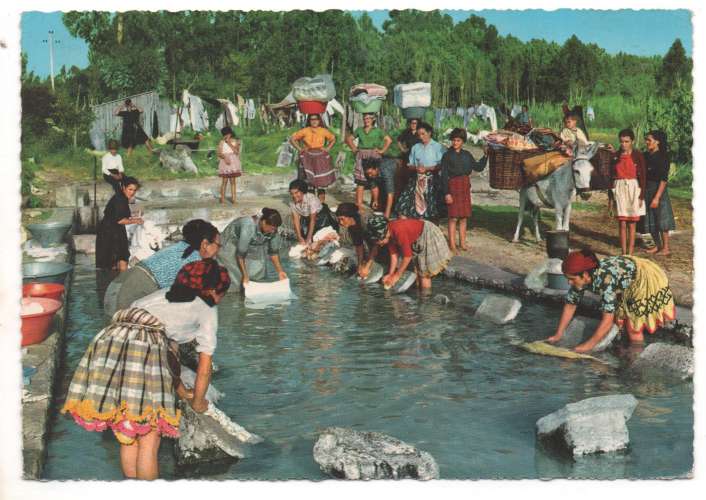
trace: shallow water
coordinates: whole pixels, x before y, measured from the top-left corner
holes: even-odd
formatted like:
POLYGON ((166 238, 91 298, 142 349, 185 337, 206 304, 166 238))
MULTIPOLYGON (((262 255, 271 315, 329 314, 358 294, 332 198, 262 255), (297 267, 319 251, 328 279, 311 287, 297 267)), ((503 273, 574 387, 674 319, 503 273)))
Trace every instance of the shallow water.
MULTIPOLYGON (((238 295, 229 294, 219 307, 218 345, 214 359, 221 369, 213 375, 213 384, 227 394, 218 406, 245 428, 265 438, 265 443, 250 448, 250 456, 221 473, 207 476, 214 479, 325 479, 311 455, 317 431, 330 425, 385 432, 431 453, 439 465, 441 478, 535 478, 542 477, 629 478, 675 477, 690 474, 693 462, 693 382, 636 380, 628 377, 615 357, 611 366, 585 361, 566 360, 530 354, 516 344, 546 337, 553 330, 559 309, 527 303, 511 325, 497 326, 473 320, 472 313, 486 294, 452 280, 434 279, 434 293, 450 296, 453 305, 443 306, 414 292, 393 297, 376 285, 364 288, 353 278, 347 278, 325 269, 297 262, 288 266, 296 301, 259 310, 246 308, 238 295), (620 393, 633 393, 640 403, 628 424, 631 444, 627 453, 595 456, 575 462, 535 446, 535 421, 567 404, 589 397, 620 393)), ((45 479, 121 479, 117 443, 110 433, 89 433, 76 426, 69 417, 57 415, 50 434, 45 479)), ((88 343, 104 324, 98 301, 101 278, 93 269, 77 265, 71 297, 65 372, 60 382, 58 408, 62 405, 71 376, 88 343)), ((160 449, 161 477, 174 478, 174 462, 168 438, 160 449)))

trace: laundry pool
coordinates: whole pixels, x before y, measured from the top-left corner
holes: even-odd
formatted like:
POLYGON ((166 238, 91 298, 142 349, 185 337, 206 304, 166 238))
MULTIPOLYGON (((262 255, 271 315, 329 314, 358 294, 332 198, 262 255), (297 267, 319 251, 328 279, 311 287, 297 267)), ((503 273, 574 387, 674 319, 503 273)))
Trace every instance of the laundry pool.
MULTIPOLYGON (((473 319, 473 312, 487 293, 451 279, 435 278, 433 296, 421 297, 414 291, 392 297, 378 285, 363 288, 355 279, 304 262, 285 262, 298 300, 261 309, 246 308, 238 294, 229 294, 219 305, 218 347, 213 359, 220 368, 211 382, 227 396, 217 405, 243 427, 263 437, 265 442, 251 448, 249 456, 226 470, 203 476, 214 479, 324 479, 311 452, 319 430, 333 425, 389 434, 430 453, 438 462, 441 478, 469 479, 574 477, 581 478, 645 478, 689 476, 693 463, 693 383, 662 379, 643 380, 629 375, 621 357, 611 356, 611 364, 559 359, 531 354, 518 347, 521 342, 537 340, 552 334, 559 309, 526 301, 516 321, 502 327, 473 319), (593 396, 632 393, 640 401, 628 425, 631 445, 625 453, 600 455, 575 462, 536 445, 535 422, 567 404, 593 396), (433 298, 442 293, 452 301, 446 306, 433 298)), ((49 440, 44 479, 121 479, 117 442, 110 433, 88 433, 55 410, 49 440)), ((99 297, 105 279, 89 265, 78 265, 74 273, 64 369, 60 376, 56 409, 61 407, 72 374, 89 341, 105 325, 99 297)), ((161 477, 176 478, 170 439, 164 439, 160 452, 161 477)))

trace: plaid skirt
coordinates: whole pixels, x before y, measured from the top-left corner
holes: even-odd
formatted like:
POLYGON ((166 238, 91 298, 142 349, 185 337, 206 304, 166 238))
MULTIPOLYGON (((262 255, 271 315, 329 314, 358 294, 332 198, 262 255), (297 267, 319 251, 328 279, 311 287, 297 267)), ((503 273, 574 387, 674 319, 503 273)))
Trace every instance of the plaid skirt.
POLYGON ((416 269, 419 276, 429 278, 438 274, 446 268, 452 256, 446 240, 441 229, 430 221, 424 221, 422 233, 412 247, 416 258, 416 269))
POLYGON ((332 165, 332 160, 330 154, 321 148, 316 150, 308 150, 301 153, 300 158, 301 167, 303 171, 303 179, 311 186, 318 188, 324 188, 329 186, 334 183, 336 179, 335 172, 332 165))
POLYGON ((652 181, 647 181, 645 201, 647 205, 645 217, 645 231, 653 235, 653 238, 660 239, 659 233, 668 231, 675 230, 675 220, 671 203, 667 188, 666 187, 660 199, 660 203, 656 209, 649 208, 649 206, 659 187, 659 183, 652 181))
POLYGON ((453 199, 453 203, 448 206, 448 218, 463 218, 470 217, 472 208, 471 205, 471 190, 470 179, 468 175, 462 175, 449 178, 449 193, 453 199))
POLYGON ((62 412, 69 412, 77 424, 89 431, 102 431, 110 428, 120 443, 128 445, 134 443, 137 437, 156 429, 161 435, 174 438, 178 437, 180 416, 173 387, 173 378, 168 359, 177 347, 166 338, 164 327, 160 320, 143 309, 131 308, 116 312, 110 325, 99 332, 90 343, 73 376, 62 412))
POLYGON ((630 259, 635 262, 637 270, 632 284, 623 292, 621 305, 616 312, 616 323, 621 326, 625 325, 630 333, 640 333, 644 330, 653 333, 666 322, 676 319, 676 311, 673 293, 669 287, 668 278, 660 266, 650 260, 631 256, 630 259))

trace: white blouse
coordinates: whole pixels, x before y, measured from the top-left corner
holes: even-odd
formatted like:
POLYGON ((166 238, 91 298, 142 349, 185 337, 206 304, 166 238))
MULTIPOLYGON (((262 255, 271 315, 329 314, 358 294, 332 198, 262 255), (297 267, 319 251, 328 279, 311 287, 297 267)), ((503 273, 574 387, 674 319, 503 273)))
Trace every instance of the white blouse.
POLYGON ((144 309, 156 317, 164 324, 167 337, 180 344, 189 342, 196 339, 197 343, 196 351, 211 355, 215 352, 216 344, 216 334, 218 326, 218 320, 217 307, 210 307, 201 299, 197 297, 191 302, 169 302, 165 296, 169 289, 161 289, 133 302, 130 306, 144 309))
POLYGON ((124 169, 122 159, 119 154, 113 155, 112 153, 108 153, 102 157, 102 173, 105 175, 109 175, 111 174, 110 170, 113 169, 117 170, 120 172, 124 172, 124 169))

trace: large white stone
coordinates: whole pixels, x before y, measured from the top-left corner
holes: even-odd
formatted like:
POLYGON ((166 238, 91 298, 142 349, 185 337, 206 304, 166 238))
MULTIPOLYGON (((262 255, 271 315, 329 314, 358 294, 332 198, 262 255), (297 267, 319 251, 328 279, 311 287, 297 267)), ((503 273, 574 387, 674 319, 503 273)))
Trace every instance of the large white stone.
POLYGON ((579 456, 593 453, 618 451, 626 448, 629 442, 629 436, 626 422, 631 416, 638 403, 634 396, 627 394, 589 398, 575 403, 568 404, 563 408, 538 420, 536 424, 538 438, 544 441, 558 443, 575 456, 579 456))
POLYGON ((486 296, 474 314, 475 318, 490 321, 497 324, 505 324, 515 319, 521 309, 522 305, 521 301, 517 299, 495 294, 491 294, 486 296))
POLYGON ((678 377, 684 380, 693 377, 694 369, 694 358, 693 349, 685 346, 662 343, 654 343, 647 346, 632 365, 631 369, 642 372, 659 372, 678 377))
POLYGON ((335 477, 346 479, 403 479, 407 478, 427 480, 439 478, 438 466, 431 455, 397 439, 377 432, 364 432, 343 428, 329 428, 321 432, 313 450, 314 459, 319 465, 322 471, 335 477))

